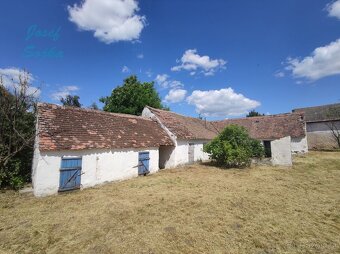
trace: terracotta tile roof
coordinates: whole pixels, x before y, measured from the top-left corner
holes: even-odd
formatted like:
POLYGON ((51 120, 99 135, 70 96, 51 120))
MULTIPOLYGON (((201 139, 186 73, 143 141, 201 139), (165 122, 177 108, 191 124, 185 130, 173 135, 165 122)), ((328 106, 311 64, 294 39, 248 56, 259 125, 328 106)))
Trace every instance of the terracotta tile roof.
POLYGON ((184 116, 173 112, 157 109, 151 107, 147 107, 161 122, 163 124, 175 135, 176 135, 177 139, 194 140, 208 140, 212 139, 216 136, 218 132, 212 124, 208 121, 206 121, 196 118, 184 116))
POLYGON ((266 116, 256 117, 252 117, 235 119, 231 119, 220 121, 216 121, 212 122, 220 131, 227 126, 232 124, 239 125, 245 127, 248 131, 251 137, 259 140, 274 139, 282 138, 286 136, 290 136, 294 138, 301 137, 305 137, 305 125, 303 119, 303 114, 293 113, 289 114, 283 114, 266 116))
POLYGON ((302 108, 294 109, 293 112, 303 112, 305 117, 305 121, 308 122, 318 122, 323 121, 340 120, 340 103, 336 103, 338 104, 334 104, 319 106, 302 108))
POLYGON ((41 151, 69 150, 123 148, 138 148, 157 147, 161 145, 174 145, 171 139, 156 121, 141 117, 129 115, 111 113, 95 110, 66 107, 43 103, 38 103, 38 117, 39 147, 41 151))

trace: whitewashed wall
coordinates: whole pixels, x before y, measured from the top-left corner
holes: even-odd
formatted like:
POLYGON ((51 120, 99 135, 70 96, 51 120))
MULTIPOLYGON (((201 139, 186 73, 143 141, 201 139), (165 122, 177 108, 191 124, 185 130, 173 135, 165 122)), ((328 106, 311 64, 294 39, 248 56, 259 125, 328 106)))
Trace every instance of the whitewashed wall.
POLYGON ((292 165, 291 145, 291 138, 292 137, 289 136, 271 141, 271 150, 272 156, 271 160, 273 165, 277 165, 290 166, 292 165))
POLYGON ((175 151, 176 147, 172 146, 161 146, 159 149, 159 166, 161 169, 168 168, 172 168, 176 167, 176 155, 175 151))
POLYGON ((164 165, 164 168, 172 168, 181 165, 188 164, 189 162, 189 154, 188 156, 189 148, 189 143, 194 143, 194 161, 201 161, 199 160, 205 161, 209 160, 209 156, 207 153, 203 152, 203 147, 204 143, 206 143, 209 141, 201 140, 177 140, 176 142, 176 146, 171 149, 166 151, 162 149, 160 149, 160 158, 167 158, 167 160, 164 165))
POLYGON ((158 164, 159 160, 158 148, 150 148, 146 149, 134 149, 112 150, 105 150, 99 149, 76 151, 41 152, 36 150, 34 166, 32 173, 32 178, 34 186, 34 194, 37 196, 44 196, 58 193, 60 172, 61 160, 62 156, 73 156, 82 157, 82 165, 81 186, 85 188, 106 182, 126 179, 138 176, 138 152, 142 151, 146 151, 150 152, 149 169, 151 173, 157 172, 159 168, 158 164))
POLYGON ((148 108, 144 108, 142 114, 143 117, 147 117, 156 120, 167 133, 175 144, 175 147, 169 148, 160 148, 160 164, 162 168, 171 168, 189 163, 189 157, 188 153, 189 147, 189 143, 194 143, 194 161, 201 161, 199 160, 205 161, 209 160, 209 155, 203 152, 203 144, 209 142, 206 140, 178 140, 176 136, 160 121, 156 115, 151 112, 148 108))
POLYGON ((195 143, 194 155, 195 161, 205 161, 209 160, 209 154, 204 152, 203 149, 204 144, 208 143, 210 141, 201 140, 197 140, 193 142, 190 141, 190 143, 195 143))
POLYGON ((308 149, 307 136, 303 137, 297 138, 291 138, 291 152, 294 153, 307 153, 308 151, 308 149))

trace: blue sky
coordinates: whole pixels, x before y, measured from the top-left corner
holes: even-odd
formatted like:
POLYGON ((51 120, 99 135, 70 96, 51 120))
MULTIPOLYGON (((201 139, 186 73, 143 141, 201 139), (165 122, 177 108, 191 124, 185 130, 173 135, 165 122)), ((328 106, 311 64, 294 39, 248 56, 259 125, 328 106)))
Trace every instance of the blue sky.
POLYGON ((251 109, 270 114, 289 112, 292 108, 340 102, 340 1, 319 0, 253 1, 212 0, 208 1, 158 0, 89 0, 81 1, 39 0, 31 1, 3 0, 1 6, 0 25, 2 29, 0 44, 0 72, 8 78, 18 70, 24 68, 30 71, 34 85, 41 88, 41 101, 58 103, 57 98, 69 93, 79 95, 85 107, 107 95, 129 75, 136 74, 141 81, 156 81, 155 85, 165 103, 174 111, 183 114, 197 116, 199 112, 211 119, 242 116, 251 109), (32 57, 32 52, 39 53, 51 49, 55 52, 48 57, 32 57), (42 31, 51 32, 50 38, 41 36, 42 31))

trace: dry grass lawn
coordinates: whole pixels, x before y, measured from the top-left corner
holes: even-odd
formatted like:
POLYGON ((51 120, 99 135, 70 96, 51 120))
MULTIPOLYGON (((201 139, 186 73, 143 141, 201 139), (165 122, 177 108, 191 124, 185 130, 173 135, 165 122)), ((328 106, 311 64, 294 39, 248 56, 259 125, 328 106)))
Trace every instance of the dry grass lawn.
POLYGON ((296 157, 293 169, 264 166, 241 170, 236 169, 224 170, 208 166, 194 165, 164 171, 150 176, 137 178, 71 193, 43 198, 35 198, 30 195, 11 192, 0 193, 0 253, 328 253, 340 253, 340 153, 312 152, 305 156, 296 157))

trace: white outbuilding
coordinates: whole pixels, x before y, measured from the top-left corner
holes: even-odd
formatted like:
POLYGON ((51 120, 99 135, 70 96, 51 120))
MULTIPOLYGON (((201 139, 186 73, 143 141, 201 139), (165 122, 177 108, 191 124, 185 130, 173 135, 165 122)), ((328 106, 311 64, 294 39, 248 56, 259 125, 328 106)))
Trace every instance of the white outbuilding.
POLYGON ((37 135, 36 139, 32 172, 32 182, 35 196, 44 196, 64 191, 88 187, 107 182, 126 179, 159 171, 159 147, 173 148, 174 143, 158 122, 150 119, 131 115, 117 114, 94 110, 59 106, 51 104, 38 104, 37 135))
POLYGON ((175 145, 171 147, 167 146, 160 146, 160 158, 159 162, 160 168, 172 168, 180 165, 187 164, 199 161, 205 161, 209 159, 209 155, 203 151, 203 146, 215 137, 217 136, 218 132, 210 122, 198 118, 188 117, 169 111, 157 109, 150 107, 145 107, 142 114, 143 117, 147 117, 158 122, 171 138, 175 145))
POLYGON ((107 182, 121 180, 156 172, 160 169, 172 168, 185 164, 208 160, 210 155, 203 151, 204 145, 214 138, 227 126, 233 124, 245 127, 248 131, 251 137, 262 141, 270 161, 275 165, 292 165, 292 153, 302 153, 308 151, 305 124, 302 115, 297 113, 216 121, 207 121, 202 119, 184 116, 173 112, 149 107, 145 107, 141 116, 110 113, 103 111, 59 106, 40 102, 38 106, 38 114, 36 128, 37 132, 32 170, 32 182, 35 196, 43 196, 65 191, 89 187, 107 182))
POLYGON ((245 127, 252 138, 259 140, 263 143, 266 151, 266 155, 270 160, 273 165, 279 165, 292 166, 292 154, 297 153, 304 153, 308 152, 305 122, 304 123, 303 114, 296 113, 292 113, 255 117, 232 119, 217 121, 208 121, 201 119, 184 116, 173 112, 157 109, 150 107, 145 107, 142 114, 144 117, 148 117, 159 122, 163 129, 167 132, 174 142, 175 146, 171 147, 160 147, 160 168, 169 168, 184 164, 200 161, 209 160, 209 155, 203 151, 204 144, 208 142, 218 135, 226 126, 233 124, 245 127))
POLYGON ((285 114, 281 114, 264 116, 240 118, 236 119, 229 119, 221 121, 215 121, 211 123, 216 127, 216 129, 221 130, 230 124, 242 126, 247 129, 250 136, 262 142, 264 146, 266 154, 266 157, 270 158, 273 165, 279 165, 292 166, 292 154, 306 153, 308 152, 308 148, 306 132, 306 125, 302 113, 287 113, 285 114))

